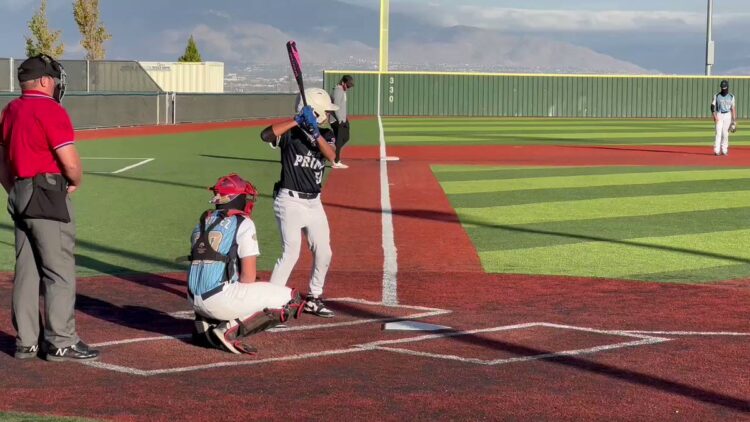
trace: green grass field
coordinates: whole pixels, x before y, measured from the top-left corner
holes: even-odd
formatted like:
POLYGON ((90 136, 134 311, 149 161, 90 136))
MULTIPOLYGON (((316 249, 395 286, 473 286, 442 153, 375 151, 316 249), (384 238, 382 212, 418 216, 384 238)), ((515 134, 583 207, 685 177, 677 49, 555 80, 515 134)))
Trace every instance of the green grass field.
MULTIPOLYGON (((587 276, 682 282, 703 282, 750 276, 750 218, 750 171, 744 168, 579 167, 549 168, 434 165, 433 170, 475 244, 487 272, 497 272, 587 276)), ((82 142, 78 143, 86 171, 84 188, 74 196, 78 223, 77 261, 80 275, 181 271, 186 267, 174 258, 188 254, 188 236, 201 211, 210 207, 208 187, 220 176, 234 171, 255 182, 262 193, 254 213, 261 246, 260 269, 269 271, 280 252, 279 237, 271 206, 272 185, 279 175, 278 153, 258 140, 259 127, 184 134, 82 142), (113 173, 149 158, 154 161, 114 174, 113 173)), ((710 145, 711 125, 706 121, 529 119, 384 119, 388 145, 483 144, 651 144, 710 145)), ((4 212, 0 218, 0 270, 11 271, 14 263, 12 223, 4 212)), ((379 136, 375 120, 354 121, 352 145, 377 145, 379 136)), ((750 137, 732 136, 731 145, 748 144, 750 137)))
POLYGON ((440 181, 479 252, 484 268, 489 272, 605 277, 659 281, 700 282, 750 276, 750 169, 620 167, 520 168, 434 166, 433 170, 440 181))
MULTIPOLYGON (((558 119, 502 119, 480 118, 471 119, 449 118, 392 118, 386 120, 385 128, 387 140, 390 145, 436 145, 441 144, 474 145, 526 144, 535 145, 712 145, 714 134, 714 128, 712 120, 650 120, 558 119)), ((732 145, 750 145, 750 131, 739 130, 731 139, 732 145)), ((740 121, 740 129, 745 125, 740 121)))

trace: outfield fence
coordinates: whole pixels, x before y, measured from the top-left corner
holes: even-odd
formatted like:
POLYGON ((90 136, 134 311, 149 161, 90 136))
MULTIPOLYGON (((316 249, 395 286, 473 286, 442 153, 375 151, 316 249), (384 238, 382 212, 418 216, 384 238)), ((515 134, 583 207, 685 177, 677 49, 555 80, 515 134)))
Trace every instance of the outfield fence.
POLYGON ((344 74, 354 75, 356 83, 355 88, 347 92, 349 115, 377 115, 379 110, 382 116, 452 116, 531 117, 622 118, 705 118, 710 116, 710 102, 722 79, 729 79, 732 93, 737 97, 738 118, 750 118, 750 77, 654 76, 547 75, 442 73, 325 71, 324 85, 330 93, 344 74))
MULTIPOLYGON (((184 123, 201 123, 285 117, 293 115, 295 94, 185 94, 146 92, 142 93, 90 93, 73 92, 66 94, 63 103, 70 115, 74 125, 77 129, 154 125, 164 125, 184 123)), ((18 97, 18 93, 0 93, 0 109, 12 100, 18 97)))

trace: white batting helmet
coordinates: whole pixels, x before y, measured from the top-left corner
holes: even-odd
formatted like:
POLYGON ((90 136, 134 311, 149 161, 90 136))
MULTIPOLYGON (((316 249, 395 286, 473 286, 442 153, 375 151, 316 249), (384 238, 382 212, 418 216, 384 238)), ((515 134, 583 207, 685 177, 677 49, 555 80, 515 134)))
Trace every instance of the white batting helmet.
MULTIPOLYGON (((325 123, 328 119, 327 112, 339 110, 339 106, 332 103, 332 101, 328 93, 324 90, 320 88, 309 88, 305 90, 306 99, 309 106, 311 106, 317 118, 318 123, 321 124, 325 123)), ((303 103, 300 95, 297 95, 296 109, 298 113, 303 108, 303 103)))

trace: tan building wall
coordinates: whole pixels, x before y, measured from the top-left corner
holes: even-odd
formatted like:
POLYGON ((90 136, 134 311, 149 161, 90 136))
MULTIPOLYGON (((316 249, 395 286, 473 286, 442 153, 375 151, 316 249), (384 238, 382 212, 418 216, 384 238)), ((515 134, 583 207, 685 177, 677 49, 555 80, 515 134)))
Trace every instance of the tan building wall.
POLYGON ((139 62, 145 71, 150 75, 163 91, 182 93, 224 93, 224 63, 218 62, 184 63, 172 62, 139 62))

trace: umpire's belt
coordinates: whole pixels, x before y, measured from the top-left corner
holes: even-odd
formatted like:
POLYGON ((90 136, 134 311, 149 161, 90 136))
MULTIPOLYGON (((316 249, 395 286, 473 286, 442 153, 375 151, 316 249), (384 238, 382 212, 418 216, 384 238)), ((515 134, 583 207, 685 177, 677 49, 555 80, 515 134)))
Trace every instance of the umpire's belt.
POLYGON ((303 199, 316 199, 319 195, 319 193, 308 193, 295 191, 283 188, 284 189, 280 189, 279 193, 298 198, 303 199))
POLYGON ((227 283, 222 283, 222 284, 199 295, 194 295, 189 289, 188 291, 188 295, 191 300, 193 300, 196 296, 205 301, 206 300, 211 297, 219 293, 223 290, 227 283))

